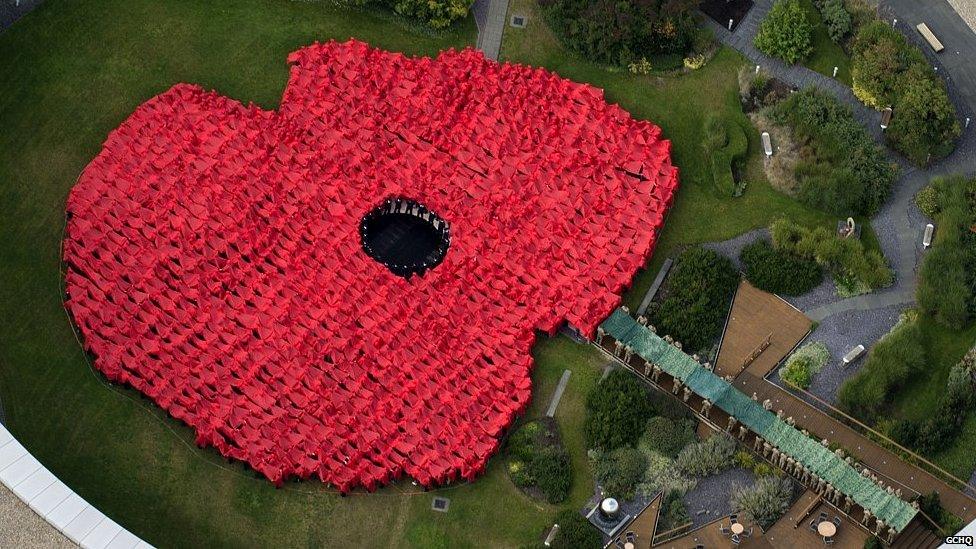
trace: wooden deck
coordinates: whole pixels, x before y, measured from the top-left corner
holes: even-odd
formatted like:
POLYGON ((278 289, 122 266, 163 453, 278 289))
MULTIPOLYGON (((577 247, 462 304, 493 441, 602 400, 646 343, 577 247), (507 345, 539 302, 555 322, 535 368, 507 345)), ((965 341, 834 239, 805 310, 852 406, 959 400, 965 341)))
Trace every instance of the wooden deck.
POLYGON ((716 374, 738 376, 743 370, 743 364, 764 342, 769 336, 769 346, 759 354, 749 367, 766 375, 808 334, 812 323, 804 314, 777 296, 757 289, 743 279, 740 283, 733 303, 715 368, 716 374))
POLYGON ((616 540, 625 541, 626 532, 631 531, 635 533, 637 537, 634 543, 635 549, 650 549, 658 518, 658 514, 663 496, 663 494, 659 494, 642 512, 637 515, 629 525, 621 530, 618 536, 610 540, 608 547, 614 548, 616 540))
POLYGON ((815 493, 808 490, 801 496, 780 520, 770 528, 765 537, 775 547, 830 547, 838 549, 861 549, 869 534, 856 523, 825 502, 815 493), (838 528, 832 545, 828 546, 817 532, 811 530, 809 524, 811 520, 817 521, 821 512, 827 513, 829 518, 840 517, 842 523, 838 528))
POLYGON ((728 517, 722 517, 684 535, 669 541, 656 545, 654 549, 692 549, 700 545, 706 548, 732 548, 737 547, 743 549, 766 549, 774 547, 764 536, 762 530, 757 526, 745 523, 746 530, 753 527, 753 534, 749 537, 743 537, 738 547, 732 543, 730 536, 722 533, 719 529, 719 525, 724 524, 727 528, 730 523, 728 517))

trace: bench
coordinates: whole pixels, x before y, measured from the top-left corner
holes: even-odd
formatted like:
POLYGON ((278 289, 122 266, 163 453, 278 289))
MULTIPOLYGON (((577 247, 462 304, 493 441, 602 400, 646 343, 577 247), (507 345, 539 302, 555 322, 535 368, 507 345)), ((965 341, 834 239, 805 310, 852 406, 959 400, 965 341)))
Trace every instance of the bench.
POLYGON ((916 26, 917 30, 936 53, 938 53, 944 50, 944 46, 942 44, 925 23, 921 23, 916 26))
POLYGON ((865 347, 862 345, 857 345, 843 357, 842 362, 846 366, 858 359, 865 351, 865 347))
POLYGON ((771 157, 773 153, 770 134, 767 132, 762 132, 761 137, 762 144, 764 152, 767 157, 771 157))
POLYGON ((930 247, 931 245, 934 232, 934 225, 930 223, 925 226, 923 238, 923 247, 926 248, 930 247))
POLYGON ((893 115, 893 111, 891 107, 886 107, 882 112, 881 121, 880 126, 882 130, 886 130, 890 124, 893 115))

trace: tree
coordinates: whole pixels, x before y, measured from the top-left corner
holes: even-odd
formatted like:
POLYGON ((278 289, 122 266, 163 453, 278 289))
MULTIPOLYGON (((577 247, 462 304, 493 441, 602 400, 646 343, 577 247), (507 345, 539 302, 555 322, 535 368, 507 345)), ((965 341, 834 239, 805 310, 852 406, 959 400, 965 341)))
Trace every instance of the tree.
POLYGON ((952 149, 956 140, 961 134, 961 128, 956 116, 954 107, 949 99, 943 83, 936 78, 926 66, 916 65, 902 74, 900 92, 895 107, 895 113, 885 135, 892 147, 903 154, 914 163, 919 165, 927 163, 930 155, 937 158, 947 155, 952 149))
POLYGON ((807 19, 805 11, 798 0, 779 0, 773 6, 769 13, 762 22, 754 42, 757 48, 768 55, 780 58, 789 63, 794 64, 805 58, 813 51, 812 40, 813 27, 807 19))
POLYGON ((586 403, 587 413, 584 425, 587 443, 590 448, 600 448, 607 451, 626 445, 634 445, 643 431, 648 417, 653 413, 653 408, 648 398, 646 390, 628 371, 618 369, 613 371, 589 392, 586 403))
POLYGON ((556 523, 560 528, 552 543, 551 547, 558 549, 599 549, 602 545, 602 540, 597 530, 579 513, 572 509, 567 509, 559 513, 556 517, 556 523))

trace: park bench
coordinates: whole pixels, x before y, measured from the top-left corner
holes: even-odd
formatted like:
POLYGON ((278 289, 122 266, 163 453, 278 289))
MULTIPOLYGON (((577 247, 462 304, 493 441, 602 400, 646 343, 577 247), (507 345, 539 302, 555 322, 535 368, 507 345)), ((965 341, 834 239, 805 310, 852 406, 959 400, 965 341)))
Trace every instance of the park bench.
POLYGON ((843 357, 842 361, 845 367, 859 358, 865 351, 865 347, 862 345, 858 345, 852 349, 843 357))
POLYGON ((938 39, 925 23, 921 23, 916 26, 917 30, 936 53, 943 51, 944 47, 938 39))
POLYGON ((890 124, 893 115, 893 111, 891 107, 886 107, 882 112, 881 121, 880 126, 882 130, 886 130, 890 124))
POLYGON ((923 247, 927 248, 931 246, 934 230, 934 224, 928 223, 925 228, 923 238, 923 247))
POLYGON ((764 152, 767 157, 771 157, 773 153, 770 134, 767 132, 762 132, 761 137, 762 144, 764 152))

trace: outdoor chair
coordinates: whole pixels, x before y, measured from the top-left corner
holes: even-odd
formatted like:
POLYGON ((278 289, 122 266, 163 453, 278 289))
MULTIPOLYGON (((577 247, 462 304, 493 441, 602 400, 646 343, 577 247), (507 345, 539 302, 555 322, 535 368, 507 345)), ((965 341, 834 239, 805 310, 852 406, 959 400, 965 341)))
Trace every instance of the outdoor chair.
POLYGON ((817 522, 815 519, 811 519, 809 523, 809 527, 811 531, 817 532, 818 531, 817 526, 817 522))
POLYGON ((834 523, 835 527, 836 525, 839 529, 840 528, 842 520, 840 516, 838 515, 834 515, 833 519, 830 521, 834 523))
POLYGON ((632 531, 627 531, 625 535, 628 542, 635 542, 637 537, 635 533, 632 531))
POLYGON ((828 545, 834 544, 834 538, 832 537, 824 537, 824 543, 828 545))
POLYGON ((719 523, 719 528, 720 532, 724 535, 726 535, 730 534, 731 530, 722 523, 719 523))
POLYGON ((750 526, 748 530, 744 531, 742 535, 745 537, 751 537, 754 531, 754 526, 750 526))
POLYGON ((817 522, 822 522, 827 520, 828 519, 828 515, 826 512, 822 511, 819 514, 819 521, 817 522))
POLYGON ((730 515, 730 523, 733 524, 737 523, 737 514, 734 514, 730 515))
POLYGON ((624 543, 622 540, 618 539, 615 542, 615 546, 619 549, 623 549, 624 547, 624 543))
POLYGON ((741 541, 740 537, 737 535, 733 534, 731 537, 731 540, 734 545, 739 545, 739 544, 741 541))

